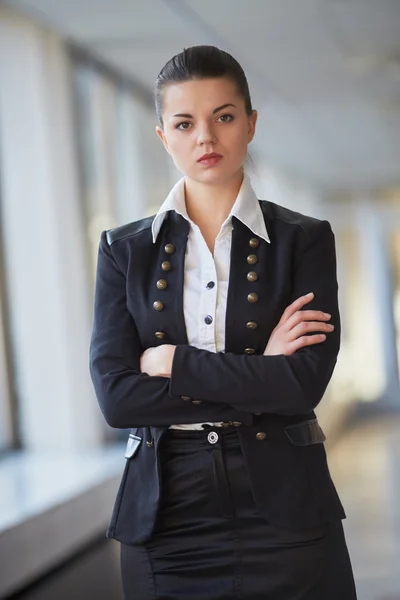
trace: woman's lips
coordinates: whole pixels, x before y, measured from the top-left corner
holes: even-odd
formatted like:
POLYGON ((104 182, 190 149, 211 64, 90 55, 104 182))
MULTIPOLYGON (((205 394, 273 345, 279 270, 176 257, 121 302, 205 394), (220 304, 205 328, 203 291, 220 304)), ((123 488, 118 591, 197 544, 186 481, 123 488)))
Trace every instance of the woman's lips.
POLYGON ((222 156, 218 155, 220 156, 213 156, 199 160, 199 164, 201 164, 205 166, 214 166, 219 163, 219 162, 222 158, 222 156))

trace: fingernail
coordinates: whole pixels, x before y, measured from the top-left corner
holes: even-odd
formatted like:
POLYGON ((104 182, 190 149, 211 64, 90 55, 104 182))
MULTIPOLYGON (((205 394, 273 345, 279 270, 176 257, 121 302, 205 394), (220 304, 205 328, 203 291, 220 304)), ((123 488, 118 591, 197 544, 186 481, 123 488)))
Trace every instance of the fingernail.
POLYGON ((306 297, 310 297, 314 295, 311 291, 310 293, 306 294, 306 297))
POLYGON ((330 316, 332 315, 328 313, 324 313, 324 316, 328 318, 332 317, 330 316))

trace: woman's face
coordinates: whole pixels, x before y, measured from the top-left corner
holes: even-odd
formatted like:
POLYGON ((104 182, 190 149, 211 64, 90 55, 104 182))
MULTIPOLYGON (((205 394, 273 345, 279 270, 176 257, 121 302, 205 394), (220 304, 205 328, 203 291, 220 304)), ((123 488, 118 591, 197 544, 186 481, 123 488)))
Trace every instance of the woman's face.
POLYGON ((227 78, 215 78, 194 80, 180 83, 167 84, 163 91, 163 129, 157 127, 157 133, 178 169, 185 175, 198 182, 219 184, 227 181, 241 169, 246 159, 248 144, 253 139, 257 117, 255 110, 250 117, 246 113, 244 100, 237 90, 235 82, 227 78), (222 157, 198 162, 204 155, 214 153, 222 157))

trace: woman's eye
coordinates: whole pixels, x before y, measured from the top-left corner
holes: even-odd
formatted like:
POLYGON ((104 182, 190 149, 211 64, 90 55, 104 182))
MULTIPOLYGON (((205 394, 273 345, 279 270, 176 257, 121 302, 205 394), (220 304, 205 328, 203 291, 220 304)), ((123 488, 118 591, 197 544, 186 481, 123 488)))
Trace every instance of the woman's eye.
POLYGON ((189 128, 190 124, 189 122, 181 122, 183 123, 179 123, 176 127, 176 129, 185 130, 187 130, 189 128))
POLYGON ((229 122, 233 120, 234 119, 233 115, 227 114, 225 114, 218 117, 218 120, 221 119, 223 123, 224 122, 229 122))
MULTIPOLYGON (((230 122, 234 120, 234 116, 229 114, 223 114, 218 117, 217 121, 219 121, 225 123, 230 122)), ((176 129, 184 131, 188 130, 192 125, 192 123, 188 122, 182 122, 176 125, 176 129)))

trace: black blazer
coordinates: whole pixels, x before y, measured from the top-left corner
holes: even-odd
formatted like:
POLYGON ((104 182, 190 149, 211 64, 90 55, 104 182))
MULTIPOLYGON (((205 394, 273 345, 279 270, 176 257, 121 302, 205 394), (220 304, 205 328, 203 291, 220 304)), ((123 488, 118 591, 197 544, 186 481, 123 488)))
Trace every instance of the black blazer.
POLYGON ((183 309, 184 260, 189 223, 174 211, 167 213, 156 242, 152 242, 151 227, 153 216, 101 233, 95 291, 94 320, 90 352, 90 371, 99 404, 108 425, 118 428, 131 428, 127 446, 126 464, 107 535, 127 544, 141 544, 151 537, 161 493, 159 447, 162 436, 170 424, 227 421, 239 421, 247 426, 237 427, 256 504, 269 522, 285 528, 310 528, 345 516, 328 470, 323 442, 325 438, 313 411, 323 396, 332 375, 340 345, 340 320, 338 308, 335 243, 329 222, 303 215, 268 201, 260 201, 271 243, 257 237, 240 221, 233 216, 231 264, 226 319, 226 353, 213 353, 188 346, 183 309), (315 298, 305 308, 330 312, 335 329, 324 342, 301 349, 291 356, 264 356, 263 352, 271 334, 288 303, 309 292, 314 292, 315 298), (170 378, 148 376, 140 371, 140 357, 144 350, 165 343, 177 345, 170 378), (250 270, 258 273, 257 281, 249 282, 246 275, 250 270), (159 289, 156 283, 166 280, 166 289, 159 289), (256 328, 247 327, 248 322, 257 323, 256 328))

